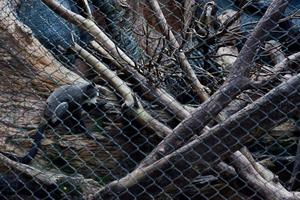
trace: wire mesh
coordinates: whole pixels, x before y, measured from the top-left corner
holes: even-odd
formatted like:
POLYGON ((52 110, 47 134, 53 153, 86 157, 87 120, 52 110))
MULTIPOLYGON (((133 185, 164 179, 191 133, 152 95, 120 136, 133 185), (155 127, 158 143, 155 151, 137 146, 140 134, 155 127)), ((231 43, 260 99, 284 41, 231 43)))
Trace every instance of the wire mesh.
POLYGON ((300 0, 151 0, 145 1, 119 0, 1 0, 0 5, 0 110, 1 155, 0 194, 1 199, 218 199, 300 199, 300 154, 299 137, 300 77, 299 73, 300 47, 300 22, 299 18, 300 0))

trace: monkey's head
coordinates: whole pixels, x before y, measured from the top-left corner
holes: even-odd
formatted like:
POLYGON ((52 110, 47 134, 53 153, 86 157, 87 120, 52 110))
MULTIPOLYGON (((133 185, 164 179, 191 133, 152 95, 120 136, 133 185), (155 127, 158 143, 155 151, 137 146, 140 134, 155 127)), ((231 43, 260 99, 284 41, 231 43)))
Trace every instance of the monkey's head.
POLYGON ((82 92, 83 96, 82 97, 83 99, 82 104, 96 104, 97 102, 97 98, 99 95, 99 91, 97 87, 94 83, 84 83, 81 87, 82 92))

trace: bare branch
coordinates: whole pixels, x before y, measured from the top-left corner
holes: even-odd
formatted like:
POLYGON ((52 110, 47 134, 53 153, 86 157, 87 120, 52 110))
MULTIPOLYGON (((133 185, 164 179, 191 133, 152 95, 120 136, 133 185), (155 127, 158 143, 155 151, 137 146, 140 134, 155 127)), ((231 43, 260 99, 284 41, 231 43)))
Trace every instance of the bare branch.
POLYGON ((265 40, 267 34, 266 30, 270 31, 277 26, 277 22, 281 17, 282 14, 287 6, 287 0, 273 0, 268 10, 261 19, 253 32, 243 47, 232 67, 231 73, 229 76, 229 80, 215 93, 206 101, 198 107, 191 117, 181 122, 174 130, 172 134, 167 136, 144 160, 139 166, 146 166, 154 162, 185 144, 194 134, 199 134, 202 129, 225 107, 239 94, 251 84, 250 80, 248 77, 250 74, 250 70, 254 67, 253 60, 256 54, 259 44, 265 40), (194 123, 194 119, 198 119, 198 123, 194 123), (189 126, 189 130, 185 128, 189 126))
MULTIPOLYGON (((185 34, 186 34, 187 31, 191 23, 194 11, 193 6, 195 3, 195 1, 193 0, 186 0, 184 3, 184 10, 183 19, 184 25, 182 33, 185 34)), ((184 37, 185 39, 185 36, 184 37)))
POLYGON ((67 9, 60 4, 55 0, 43 0, 44 3, 48 6, 56 13, 65 19, 90 33, 92 35, 93 35, 97 42, 104 46, 105 49, 111 53, 114 58, 118 60, 118 62, 124 63, 124 62, 132 66, 135 66, 135 63, 118 47, 116 45, 92 20, 85 18, 80 15, 75 13, 70 10, 67 9))
MULTIPOLYGON (((144 90, 144 92, 152 96, 152 99, 159 99, 162 106, 165 106, 169 108, 178 118, 182 120, 190 116, 189 110, 188 112, 186 108, 185 108, 176 100, 170 95, 165 91, 163 89, 155 88, 151 87, 147 82, 144 77, 134 70, 135 69, 130 68, 126 68, 129 70, 128 72, 135 75, 135 79, 136 77, 140 82, 144 90)), ((91 43, 93 47, 97 50, 104 56, 109 59, 115 64, 122 69, 122 68, 121 64, 117 62, 118 61, 111 57, 111 55, 96 42, 92 41, 91 43)))
POLYGON ((94 67, 97 72, 101 74, 103 78, 111 84, 114 88, 117 91, 121 94, 125 101, 127 108, 129 108, 131 116, 135 118, 144 126, 154 130, 158 136, 163 137, 172 132, 172 130, 154 118, 143 108, 141 104, 138 100, 134 95, 132 91, 127 85, 124 81, 119 78, 116 73, 115 73, 108 68, 100 61, 94 56, 84 49, 77 44, 75 44, 72 48, 77 54, 89 64, 94 67))
POLYGON ((93 20, 93 17, 92 12, 89 5, 88 0, 80 0, 83 6, 84 12, 86 12, 87 18, 91 20, 93 20))
POLYGON ((239 76, 248 76, 250 72, 253 67, 253 62, 258 49, 264 42, 269 33, 276 27, 278 26, 278 21, 283 17, 282 14, 285 10, 288 4, 289 0, 273 0, 263 17, 259 21, 252 33, 250 38, 246 41, 234 65, 230 74, 230 77, 239 76))
POLYGON ((70 22, 87 31, 93 35, 98 43, 104 46, 104 49, 108 52, 121 64, 122 68, 121 70, 125 70, 125 72, 132 76, 139 82, 139 86, 142 87, 143 93, 148 95, 157 100, 158 99, 160 104, 167 107, 171 111, 177 115, 181 119, 185 118, 190 115, 185 109, 179 102, 169 95, 167 95, 167 92, 162 89, 155 88, 148 83, 148 80, 134 69, 135 63, 120 49, 114 44, 114 42, 109 39, 106 35, 94 22, 79 15, 65 8, 59 4, 54 0, 43 0, 43 2, 51 8, 55 12, 62 17, 70 22))
POLYGON ((202 85, 198 79, 195 73, 187 59, 184 53, 180 48, 180 46, 175 37, 172 31, 169 27, 167 22, 157 0, 148 0, 149 3, 154 12, 154 14, 158 21, 158 23, 165 37, 169 40, 171 48, 174 50, 176 50, 179 62, 182 69, 186 74, 188 77, 192 87, 194 91, 197 95, 200 101, 203 102, 208 99, 209 95, 207 94, 205 90, 205 86, 202 85))
MULTIPOLYGON (((193 178, 197 176, 198 172, 219 163, 223 159, 240 149, 243 145, 248 144, 256 138, 260 137, 267 131, 286 120, 289 115, 298 115, 300 110, 300 97, 297 91, 300 91, 300 74, 292 78, 253 103, 230 117, 224 122, 216 126, 209 132, 200 136, 196 139, 172 153, 159 160, 152 164, 145 167, 138 168, 123 178, 107 185, 96 194, 96 199, 106 197, 115 193, 115 195, 128 193, 136 195, 140 194, 140 190, 136 190, 136 187, 143 187, 145 192, 151 188, 151 195, 155 195, 155 191, 159 191, 161 187, 165 187, 176 179, 176 185, 179 187, 188 183, 193 178), (152 187, 158 187, 156 190, 152 187), (180 170, 180 176, 178 173, 180 170)), ((198 123, 196 118, 194 118, 194 123, 198 123)), ((186 129, 189 129, 187 125, 186 129)))
MULTIPOLYGON (((240 152, 236 152, 231 156, 233 165, 238 169, 237 171, 240 176, 249 184, 259 192, 265 199, 270 200, 280 200, 284 199, 295 200, 299 200, 300 198, 300 192, 290 192, 285 189, 280 183, 278 179, 272 172, 260 165, 260 171, 264 176, 258 173, 254 166, 248 160, 245 155, 244 155, 240 152)), ((258 165, 260 164, 255 163, 258 165)))

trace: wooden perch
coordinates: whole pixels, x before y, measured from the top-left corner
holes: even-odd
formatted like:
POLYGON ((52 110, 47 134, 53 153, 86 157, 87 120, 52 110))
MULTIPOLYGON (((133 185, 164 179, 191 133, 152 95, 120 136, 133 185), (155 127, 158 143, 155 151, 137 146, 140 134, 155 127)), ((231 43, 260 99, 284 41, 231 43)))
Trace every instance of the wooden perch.
POLYGON ((261 19, 251 35, 246 42, 233 65, 229 78, 226 83, 222 86, 206 101, 198 107, 191 117, 188 118, 183 121, 174 129, 172 134, 167 136, 139 165, 141 167, 146 166, 154 162, 185 144, 193 135, 199 133, 213 118, 217 116, 219 112, 225 108, 236 96, 240 94, 249 86, 251 82, 249 78, 251 69, 254 68, 253 62, 259 46, 265 39, 267 34, 266 30, 271 31, 277 26, 276 22, 281 18, 281 15, 287 6, 287 0, 274 0, 265 14, 261 19), (194 124, 194 118, 198 120, 198 122, 194 124))
POLYGON ((121 94, 125 101, 125 104, 129 110, 130 115, 134 118, 144 126, 154 130, 157 135, 163 138, 164 137, 173 131, 165 125, 160 122, 152 117, 142 106, 138 99, 134 95, 131 89, 127 85, 127 83, 120 79, 117 74, 112 71, 108 68, 100 61, 94 56, 84 49, 77 44, 75 44, 72 48, 77 54, 89 64, 94 67, 95 71, 102 75, 102 77, 112 85, 116 91, 117 91, 121 94))
POLYGON ((122 66, 121 70, 124 71, 131 77, 133 76, 137 81, 142 89, 144 94, 151 96, 151 98, 156 100, 163 106, 168 108, 171 112, 175 114, 181 119, 183 119, 190 115, 188 111, 176 100, 165 91, 163 89, 157 88, 150 84, 147 79, 134 69, 137 65, 126 54, 113 43, 109 38, 94 22, 79 15, 65 8, 58 3, 54 0, 43 0, 43 2, 51 8, 55 12, 62 17, 68 21, 76 25, 80 28, 85 30, 94 36, 96 41, 103 46, 106 51, 122 66))
MULTIPOLYGON (((63 189, 62 185, 71 185, 76 188, 79 187, 83 193, 83 197, 87 198, 93 194, 98 190, 100 189, 100 185, 95 181, 91 179, 84 179, 83 175, 79 175, 73 176, 73 177, 47 171, 40 170, 31 166, 25 165, 26 164, 21 164, 11 160, 5 156, 1 154, 0 155, 0 159, 2 163, 6 165, 6 166, 24 174, 25 174, 32 178, 32 180, 42 185, 53 185, 55 186, 60 185, 63 189)), ((23 188, 12 188, 16 190, 22 189, 23 188)))
MULTIPOLYGON (((280 183, 278 179, 272 172, 260 165, 260 172, 259 174, 251 162, 240 152, 237 152, 232 155, 232 163, 237 170, 238 173, 243 179, 245 181, 259 193, 267 200, 280 200, 284 199, 293 200, 300 200, 300 192, 290 192, 285 189, 280 183)), ((259 165, 258 162, 254 164, 259 165)))
MULTIPOLYGON (((152 100, 159 100, 160 104, 163 106, 165 106, 174 114, 181 120, 182 120, 190 116, 189 110, 188 112, 186 108, 185 108, 175 99, 164 90, 160 88, 155 88, 149 84, 145 77, 144 77, 132 68, 127 67, 127 72, 130 74, 134 74, 134 77, 140 82, 140 86, 142 86, 143 90, 143 92, 151 96, 152 100)), ((91 41, 91 45, 102 55, 111 61, 122 70, 123 66, 119 63, 103 48, 95 41, 91 41)))
POLYGON ((289 0, 273 0, 270 5, 266 12, 260 20, 254 29, 249 39, 245 43, 242 48, 237 59, 232 68, 230 75, 230 77, 237 76, 248 76, 250 72, 253 67, 253 63, 257 50, 264 42, 272 30, 278 26, 278 21, 282 18, 282 14, 285 10, 288 5, 289 0))
MULTIPOLYGON (((191 181, 191 179, 197 176, 198 172, 208 167, 207 165, 213 166, 234 152, 240 149, 242 145, 248 144, 256 138, 260 137, 267 131, 286 120, 291 115, 299 115, 300 105, 300 97, 297 91, 300 90, 300 75, 297 75, 274 89, 250 105, 230 117, 224 122, 216 126, 209 132, 200 136, 196 139, 174 152, 166 156, 152 164, 145 167, 138 168, 123 178, 107 185, 95 195, 95 199, 128 194, 135 195, 135 197, 146 195, 148 189, 151 189, 151 195, 161 191, 161 187, 165 187, 171 183, 175 184, 179 187, 184 185, 191 181), (143 187, 143 192, 135 189, 143 187)), ((197 123, 197 118, 193 118, 194 123, 197 123)))
POLYGON ((71 11, 67 9, 60 4, 55 0, 41 0, 57 14, 71 23, 72 23, 83 29, 88 32, 94 37, 96 41, 103 45, 106 50, 111 53, 114 58, 118 60, 118 62, 123 63, 129 64, 131 66, 135 66, 136 64, 118 47, 115 44, 95 23, 95 22, 71 11))

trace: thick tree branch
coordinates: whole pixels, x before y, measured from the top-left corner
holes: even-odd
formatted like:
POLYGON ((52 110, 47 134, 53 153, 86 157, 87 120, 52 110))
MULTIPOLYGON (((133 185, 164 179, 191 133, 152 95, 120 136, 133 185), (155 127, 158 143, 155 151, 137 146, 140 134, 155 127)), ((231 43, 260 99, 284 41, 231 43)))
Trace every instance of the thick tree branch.
POLYGON ((116 91, 118 91, 122 96, 124 98, 125 104, 129 110, 129 112, 133 118, 134 118, 144 126, 154 130, 157 135, 161 137, 164 137, 173 131, 165 125, 160 122, 152 117, 142 106, 138 99, 134 96, 133 92, 122 79, 119 78, 116 73, 112 71, 94 56, 84 49, 77 44, 75 44, 72 48, 77 54, 89 64, 94 67, 97 72, 102 75, 102 77, 112 85, 116 91))
POLYGON ((252 187, 261 194, 267 200, 280 200, 284 199, 289 200, 299 200, 300 198, 300 192, 290 192, 285 189, 280 183, 279 181, 272 172, 262 166, 260 166, 261 171, 260 171, 264 176, 258 173, 254 166, 249 162, 249 159, 241 153, 239 152, 235 152, 237 153, 232 154, 232 162, 237 169, 238 174, 252 187))
POLYGON ((273 0, 270 5, 266 12, 263 16, 259 21, 252 33, 249 39, 244 44, 234 65, 231 70, 230 77, 247 76, 250 72, 253 67, 253 62, 257 51, 263 43, 272 30, 278 26, 278 22, 283 16, 283 14, 287 6, 288 6, 289 0, 273 0))
MULTIPOLYGON (((112 195, 118 196, 119 194, 146 195, 148 189, 151 190, 151 195, 155 195, 154 193, 160 191, 161 187, 165 187, 171 183, 175 184, 179 187, 188 183, 193 178, 197 176, 198 172, 210 166, 214 166, 223 159, 240 149, 243 145, 248 144, 256 138, 260 137, 266 132, 286 120, 290 116, 295 115, 299 115, 300 105, 300 97, 299 93, 300 89, 300 75, 297 75, 269 92, 264 96, 245 108, 230 117, 224 122, 215 127, 209 132, 200 136, 196 139, 181 148, 150 165, 135 170, 123 178, 107 185, 96 194, 96 198, 103 198, 112 195), (143 192, 136 190, 138 186, 144 188, 143 192)), ((197 122, 194 117, 194 122, 197 122)))
POLYGON ((254 68, 253 61, 257 51, 259 44, 265 40, 267 33, 275 28, 279 19, 287 6, 288 2, 287 0, 274 0, 265 14, 261 19, 250 37, 246 42, 233 65, 228 81, 215 93, 206 101, 198 107, 191 117, 183 121, 174 129, 172 134, 167 136, 144 160, 140 165, 140 167, 146 166, 154 162, 185 144, 193 135, 198 133, 221 111, 238 95, 249 86, 250 82, 249 76, 251 68, 254 68))
POLYGON ((59 4, 54 0, 43 0, 43 2, 51 8, 55 12, 62 17, 70 22, 87 31, 94 36, 96 41, 101 45, 103 45, 105 50, 113 56, 116 61, 121 64, 123 70, 129 75, 134 77, 137 81, 145 94, 149 95, 153 99, 157 101, 163 106, 167 107, 171 112, 175 114, 181 119, 185 118, 190 115, 181 104, 171 96, 167 94, 167 92, 160 88, 156 88, 150 84, 147 79, 134 69, 137 65, 128 56, 111 41, 108 37, 94 22, 79 15, 65 8, 59 4))

